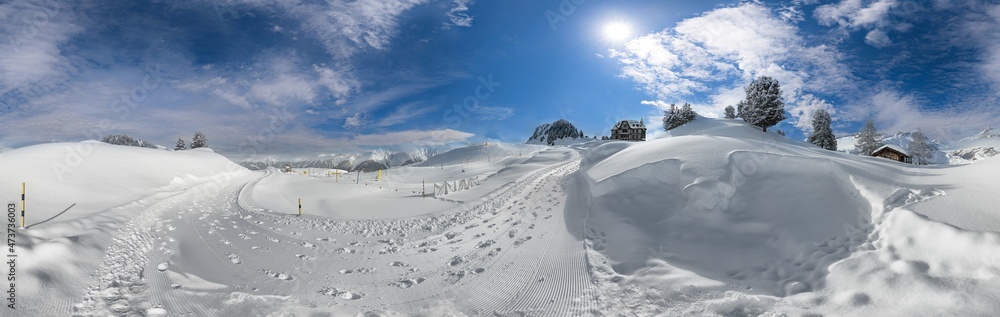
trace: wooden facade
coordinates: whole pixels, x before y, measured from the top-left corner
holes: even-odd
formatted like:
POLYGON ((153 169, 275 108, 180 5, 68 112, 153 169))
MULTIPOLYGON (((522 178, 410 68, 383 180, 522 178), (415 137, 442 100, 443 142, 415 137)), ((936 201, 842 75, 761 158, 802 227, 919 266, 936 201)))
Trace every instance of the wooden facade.
POLYGON ((912 163, 912 157, 907 154, 901 149, 897 147, 889 145, 885 145, 875 150, 872 154, 872 156, 885 158, 888 159, 904 163, 912 163))
POLYGON ((615 125, 611 130, 611 139, 618 140, 641 141, 645 141, 646 133, 647 130, 642 120, 637 121, 633 120, 622 120, 615 125))

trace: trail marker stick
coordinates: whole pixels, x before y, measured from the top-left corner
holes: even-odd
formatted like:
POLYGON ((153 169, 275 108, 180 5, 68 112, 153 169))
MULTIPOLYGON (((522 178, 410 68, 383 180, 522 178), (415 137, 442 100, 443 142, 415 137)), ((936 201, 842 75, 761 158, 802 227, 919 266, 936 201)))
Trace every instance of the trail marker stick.
POLYGON ((25 228, 25 183, 22 182, 21 207, 21 229, 25 228))

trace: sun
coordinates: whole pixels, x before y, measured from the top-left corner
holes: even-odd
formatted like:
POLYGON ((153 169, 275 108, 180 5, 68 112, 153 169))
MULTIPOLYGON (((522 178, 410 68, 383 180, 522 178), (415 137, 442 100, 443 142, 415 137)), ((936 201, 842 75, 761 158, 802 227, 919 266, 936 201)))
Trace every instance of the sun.
POLYGON ((622 42, 626 40, 630 37, 632 33, 631 26, 624 22, 619 21, 606 24, 603 28, 603 34, 606 40, 613 42, 622 42))

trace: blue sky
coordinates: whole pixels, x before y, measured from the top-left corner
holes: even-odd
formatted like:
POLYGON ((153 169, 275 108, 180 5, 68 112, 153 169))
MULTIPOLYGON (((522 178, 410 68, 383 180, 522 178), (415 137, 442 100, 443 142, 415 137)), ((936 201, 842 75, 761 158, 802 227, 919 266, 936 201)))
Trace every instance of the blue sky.
POLYGON ((933 137, 945 139, 969 135, 1000 122, 1000 5, 982 1, 865 0, 748 2, 720 1, 491 1, 454 0, 314 1, 261 0, 207 1, 84 1, 71 3, 40 1, 10 1, 0 5, 0 146, 15 147, 53 141, 78 141, 118 132, 169 146, 202 130, 215 150, 230 156, 347 152, 376 148, 394 149, 491 140, 522 143, 539 124, 566 117, 589 135, 603 135, 617 120, 643 118, 658 132, 661 110, 671 103, 690 102, 701 115, 712 118, 742 97, 742 87, 754 77, 768 74, 782 83, 790 119, 777 126, 799 140, 810 132, 809 119, 816 108, 832 111, 838 133, 854 132, 863 119, 874 119, 885 132, 920 128, 933 137), (629 32, 604 33, 609 25, 626 25, 629 32))

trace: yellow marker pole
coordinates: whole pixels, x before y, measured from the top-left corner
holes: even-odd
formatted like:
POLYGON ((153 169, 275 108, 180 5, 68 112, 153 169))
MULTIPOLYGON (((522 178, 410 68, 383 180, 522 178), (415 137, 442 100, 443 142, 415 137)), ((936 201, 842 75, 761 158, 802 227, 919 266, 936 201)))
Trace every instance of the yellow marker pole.
POLYGON ((22 183, 22 193, 21 198, 22 202, 21 207, 21 229, 25 228, 25 183, 22 183))
POLYGON ((299 198, 298 201, 298 206, 299 216, 303 215, 302 214, 302 207, 301 198, 299 198))

